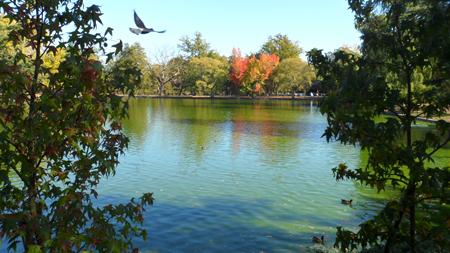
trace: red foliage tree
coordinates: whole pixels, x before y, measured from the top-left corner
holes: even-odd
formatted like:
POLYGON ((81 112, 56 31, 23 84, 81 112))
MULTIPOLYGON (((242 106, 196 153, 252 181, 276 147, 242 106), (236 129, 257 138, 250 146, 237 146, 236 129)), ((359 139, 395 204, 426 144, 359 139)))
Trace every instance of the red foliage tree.
POLYGON ((242 90, 247 93, 260 93, 263 91, 265 82, 270 76, 275 68, 278 64, 280 60, 278 56, 274 54, 266 54, 264 53, 257 56, 253 55, 248 57, 243 57, 239 49, 233 49, 232 55, 231 64, 230 78, 233 83, 242 90))
POLYGON ((263 86, 265 82, 270 76, 275 68, 279 63, 279 57, 274 54, 260 54, 258 58, 256 56, 252 56, 249 60, 248 74, 247 79, 247 83, 252 86, 248 89, 255 93, 261 93, 263 86))
POLYGON ((243 85, 242 84, 247 72, 249 64, 249 59, 246 57, 242 57, 241 53, 239 49, 233 49, 232 54, 230 78, 233 83, 234 84, 239 87, 243 85))
POLYGON ((259 63, 261 75, 262 82, 268 79, 277 65, 279 64, 280 60, 280 59, 277 55, 273 54, 261 54, 259 58, 259 63))

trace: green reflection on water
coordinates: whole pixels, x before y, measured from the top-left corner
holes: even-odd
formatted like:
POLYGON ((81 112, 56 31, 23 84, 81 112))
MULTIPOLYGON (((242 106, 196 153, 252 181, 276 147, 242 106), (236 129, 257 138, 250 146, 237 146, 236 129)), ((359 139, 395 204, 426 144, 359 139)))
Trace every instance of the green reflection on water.
MULTIPOLYGON (((310 247, 312 234, 324 233, 331 245, 337 225, 356 228, 359 223, 374 214, 386 200, 395 196, 394 191, 381 194, 352 182, 336 183, 330 169, 344 161, 353 169, 364 163, 365 157, 357 148, 326 142, 321 136, 327 122, 312 102, 231 100, 137 99, 130 102, 130 119, 124 122, 124 129, 131 139, 130 147, 118 169, 117 175, 102 184, 101 189, 105 202, 120 202, 127 198, 150 191, 155 193, 156 203, 146 215, 146 225, 150 232, 149 242, 140 242, 144 249, 165 252, 192 252, 269 251, 273 252, 298 251, 299 247, 310 247), (340 204, 340 198, 353 199, 355 204, 351 207, 340 204)), ((440 162, 448 162, 449 154, 444 152, 440 162)))
MULTIPOLYGON (((311 238, 314 234, 325 234, 329 247, 333 242, 336 225, 355 229, 359 223, 374 214, 387 199, 396 197, 396 192, 390 191, 379 193, 353 182, 336 183, 330 169, 345 161, 351 168, 361 167, 366 159, 366 154, 355 148, 327 142, 321 137, 327 122, 312 102, 231 100, 133 99, 130 103, 130 118, 123 122, 124 130, 131 140, 129 149, 123 157, 115 176, 103 181, 99 189, 102 203, 122 203, 145 192, 154 192, 156 202, 145 215, 145 225, 149 231, 149 242, 137 242, 144 251, 165 252, 297 252, 312 245, 311 238), (340 198, 354 199, 353 207, 341 205, 340 198)), ((450 165, 450 154, 448 146, 435 155, 437 165, 450 165)), ((427 130, 426 126, 417 126, 414 131, 417 138, 427 130)))

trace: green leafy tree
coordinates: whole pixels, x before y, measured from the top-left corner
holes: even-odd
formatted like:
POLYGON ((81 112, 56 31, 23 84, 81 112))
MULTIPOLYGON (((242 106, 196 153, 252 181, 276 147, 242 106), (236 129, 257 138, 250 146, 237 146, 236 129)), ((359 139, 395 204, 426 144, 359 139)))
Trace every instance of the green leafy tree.
POLYGON ((228 75, 229 65, 227 59, 218 59, 210 57, 201 57, 197 58, 192 58, 188 64, 187 71, 187 75, 186 82, 192 84, 195 88, 196 94, 200 94, 214 96, 214 95, 223 91, 224 87, 228 80, 228 75))
MULTIPOLYGON (((126 114, 126 105, 122 98, 114 94, 120 93, 132 95, 133 87, 139 80, 139 72, 134 69, 124 70, 127 75, 121 82, 105 83, 102 73, 103 68, 93 51, 103 53, 107 42, 105 35, 112 33, 109 27, 104 35, 95 31, 101 23, 99 7, 95 5, 85 8, 82 0, 28 1, 15 0, 11 1, 0 1, 0 9, 11 24, 17 24, 14 28, 0 31, 0 45, 10 45, 6 58, 2 47, 0 61, 0 241, 6 241, 9 249, 13 251, 17 247, 27 252, 68 252, 72 251, 121 252, 133 250, 131 236, 146 237, 146 232, 141 227, 144 208, 153 202, 152 194, 148 194, 124 204, 100 206, 93 203, 97 197, 96 187, 101 178, 114 174, 119 155, 123 153, 129 140, 123 135, 120 121, 126 114), (57 55, 64 50, 64 58, 57 55), (45 58, 55 60, 44 63, 45 58)), ((106 53, 107 59, 113 57, 115 53, 106 53)), ((120 52, 120 43, 113 46, 120 52)))
POLYGON ((172 87, 176 95, 180 96, 186 91, 190 88, 191 84, 190 83, 186 81, 188 74, 188 61, 186 60, 181 56, 177 56, 173 58, 169 61, 169 65, 175 66, 178 71, 179 75, 178 73, 171 81, 172 87))
POLYGON ((202 34, 200 32, 196 32, 193 38, 188 37, 190 36, 185 36, 180 39, 180 44, 179 42, 178 47, 185 56, 187 58, 189 58, 207 56, 210 50, 210 45, 202 38, 202 34))
POLYGON ((315 73, 311 66, 307 63, 303 61, 299 58, 288 58, 283 61, 275 68, 274 72, 271 77, 271 87, 267 88, 276 93, 281 92, 290 92, 294 96, 296 91, 303 90, 306 94, 306 91, 311 85, 315 77, 315 73))
POLYGON ((348 78, 360 68, 356 63, 360 60, 361 56, 360 52, 347 48, 340 48, 334 52, 325 54, 321 50, 317 49, 313 49, 308 52, 308 60, 314 64, 314 68, 317 74, 317 78, 320 83, 320 87, 325 94, 329 91, 338 89, 342 85, 346 83, 348 78))
POLYGON ((138 42, 130 46, 125 45, 122 51, 120 52, 115 60, 109 62, 106 71, 108 76, 112 78, 112 80, 121 80, 123 77, 123 75, 127 75, 126 70, 129 69, 134 69, 140 71, 141 75, 140 81, 136 85, 140 92, 146 92, 149 88, 151 82, 150 77, 149 62, 146 56, 145 50, 138 42))
POLYGON ((261 53, 272 54, 277 55, 280 59, 280 61, 290 58, 299 58, 302 51, 298 43, 290 40, 287 35, 277 34, 277 35, 269 37, 267 42, 264 43, 261 50, 261 53))
POLYGON ((184 62, 182 59, 178 59, 174 57, 169 53, 165 51, 159 51, 155 57, 155 62, 150 65, 150 77, 153 83, 156 85, 157 93, 160 96, 165 95, 165 91, 168 85, 176 81, 179 81, 179 76, 183 73, 184 67, 184 62))
POLYGON ((380 248, 387 252, 446 252, 450 247, 449 232, 450 166, 440 167, 433 163, 433 157, 449 144, 450 138, 450 123, 439 119, 431 124, 425 134, 413 138, 413 127, 419 117, 432 118, 442 117, 450 108, 450 61, 448 49, 450 45, 449 29, 450 25, 450 2, 435 0, 413 1, 393 1, 385 0, 371 1, 349 0, 350 8, 355 12, 357 29, 362 33, 363 42, 360 56, 356 57, 345 50, 326 55, 316 50, 310 52, 310 60, 318 70, 319 76, 329 84, 330 89, 321 106, 321 111, 327 115, 328 127, 324 134, 328 140, 334 139, 347 144, 358 144, 368 155, 367 167, 350 169, 343 163, 333 170, 338 180, 353 179, 382 191, 388 186, 396 187, 401 193, 399 199, 390 200, 379 214, 360 225, 360 230, 355 232, 338 227, 336 245, 343 250, 356 250, 362 248, 380 248))
POLYGON ((193 37, 193 38, 188 37, 190 36, 185 36, 180 39, 180 44, 179 42, 178 47, 181 51, 184 57, 189 60, 190 59, 196 57, 206 57, 206 56, 214 58, 218 58, 222 57, 216 52, 217 51, 211 50, 210 45, 206 40, 202 38, 202 34, 200 32, 196 32, 193 37))

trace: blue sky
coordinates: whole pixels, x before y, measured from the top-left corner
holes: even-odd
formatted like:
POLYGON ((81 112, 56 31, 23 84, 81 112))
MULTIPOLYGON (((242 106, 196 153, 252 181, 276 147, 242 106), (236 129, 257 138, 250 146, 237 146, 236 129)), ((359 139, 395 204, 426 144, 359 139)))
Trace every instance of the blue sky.
POLYGON ((191 36, 197 31, 201 32, 203 36, 213 49, 224 55, 230 55, 233 48, 240 48, 242 52, 246 54, 258 51, 267 38, 278 33, 285 34, 292 40, 297 41, 305 51, 315 47, 330 51, 344 45, 354 46, 359 44, 359 35, 354 26, 352 13, 348 9, 347 0, 224 0, 130 0, 126 1, 112 0, 87 0, 86 4, 94 3, 100 5, 103 13, 103 25, 114 28, 113 41, 121 39, 125 43, 139 42, 146 50, 148 55, 151 56, 162 50, 177 51, 177 45, 181 37, 186 35, 191 36), (134 8, 147 26, 156 29, 167 29, 165 34, 134 35, 128 31, 129 27, 134 27, 133 14, 134 8))

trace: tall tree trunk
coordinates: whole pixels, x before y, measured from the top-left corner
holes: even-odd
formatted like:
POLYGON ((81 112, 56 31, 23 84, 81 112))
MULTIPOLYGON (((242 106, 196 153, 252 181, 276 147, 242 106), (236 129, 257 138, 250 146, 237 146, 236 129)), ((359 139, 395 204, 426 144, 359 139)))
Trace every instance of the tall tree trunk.
MULTIPOLYGON (((398 220, 395 222, 392 233, 389 237, 386 244, 385 252, 390 252, 391 243, 399 228, 403 216, 407 207, 409 210, 409 220, 410 224, 409 231, 409 245, 411 253, 416 253, 416 242, 415 238, 416 230, 416 173, 414 165, 414 160, 411 161, 408 161, 409 176, 409 180, 405 194, 404 203, 401 203, 402 207, 398 220)), ((396 12, 395 14, 397 42, 400 46, 400 49, 396 49, 402 58, 403 64, 403 69, 406 77, 407 93, 407 97, 406 108, 404 112, 404 116, 401 120, 404 125, 406 134, 406 143, 409 157, 412 157, 412 127, 413 119, 412 115, 413 111, 412 98, 412 78, 413 70, 408 63, 408 59, 402 48, 404 48, 402 38, 399 17, 400 14, 396 12)))
POLYGON ((398 219, 396 220, 395 221, 393 226, 389 232, 390 233, 386 243, 385 246, 384 253, 389 253, 390 251, 392 242, 394 238, 394 236, 400 225, 403 218, 404 212, 404 210, 403 207, 401 211, 400 211, 398 219))
MULTIPOLYGON (((27 251, 31 245, 35 245, 41 243, 39 237, 39 215, 37 207, 38 192, 37 185, 37 171, 35 167, 40 165, 36 163, 35 145, 34 140, 31 139, 28 144, 27 157, 27 163, 21 165, 30 167, 24 170, 33 172, 27 179, 27 188, 28 200, 25 206, 28 210, 24 212, 29 214, 26 215, 25 238, 24 248, 27 251)), ((43 15, 43 11, 37 1, 35 6, 36 24, 36 30, 37 34, 35 46, 35 52, 33 80, 30 89, 30 104, 28 118, 29 127, 33 127, 33 122, 36 112, 36 87, 38 86, 41 63, 41 51, 43 31, 43 25, 41 19, 41 15, 43 15)))
POLYGON ((163 89, 164 85, 161 81, 159 84, 158 94, 160 98, 161 97, 163 93, 163 89))
MULTIPOLYGON (((415 239, 416 225, 416 214, 415 210, 416 206, 416 174, 414 166, 412 160, 409 166, 410 174, 409 189, 410 187, 408 203, 410 211, 409 219, 410 221, 410 242, 411 252, 414 253, 416 252, 416 243, 415 239)), ((412 71, 408 69, 407 74, 407 124, 406 128, 407 140, 407 147, 410 154, 412 154, 412 130, 411 126, 413 122, 412 115, 412 71)))

